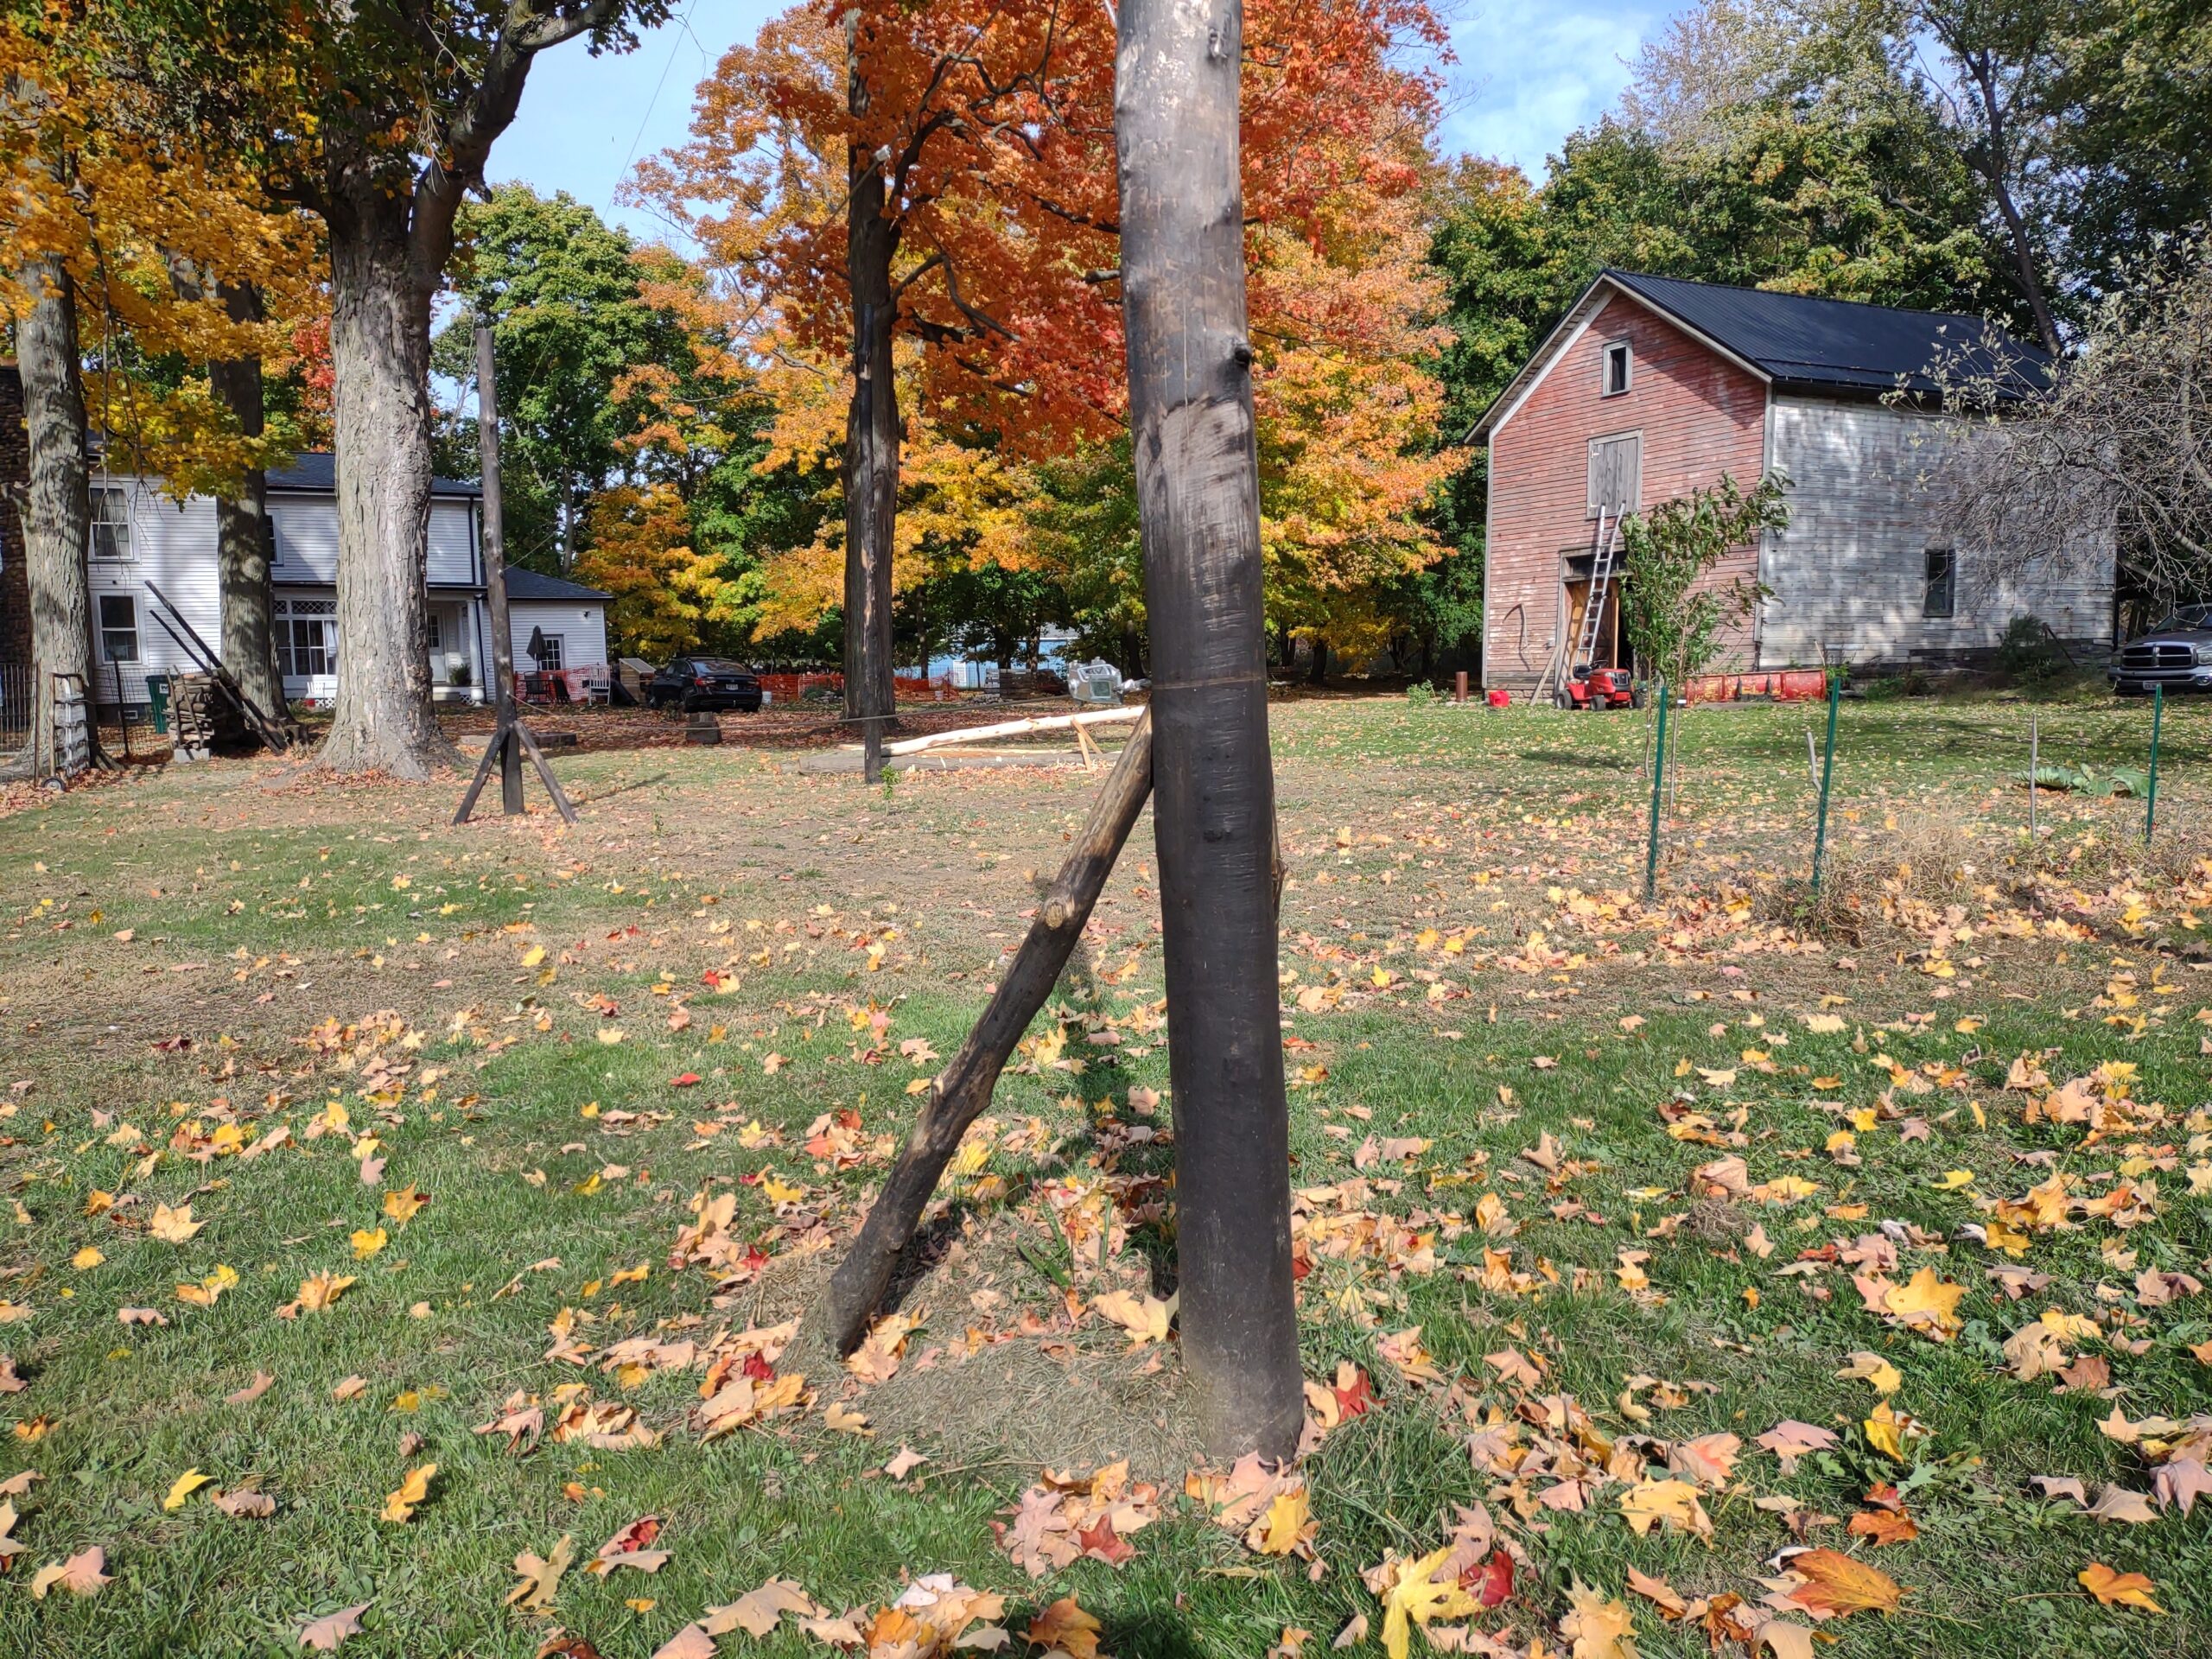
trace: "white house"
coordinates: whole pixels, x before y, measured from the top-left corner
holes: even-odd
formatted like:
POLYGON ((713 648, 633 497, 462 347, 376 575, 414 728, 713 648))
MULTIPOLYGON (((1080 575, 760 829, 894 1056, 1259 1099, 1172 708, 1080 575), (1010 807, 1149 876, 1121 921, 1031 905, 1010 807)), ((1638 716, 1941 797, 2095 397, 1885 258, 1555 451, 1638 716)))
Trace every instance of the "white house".
MULTIPOLYGON (((164 624, 174 624, 151 591, 157 588, 212 651, 220 644, 215 503, 195 494, 181 504, 161 493, 158 480, 99 474, 92 479, 90 590, 98 639, 96 699, 103 704, 147 702, 149 677, 197 671, 190 654, 164 624)), ((312 452, 267 481, 275 546, 272 567, 277 651, 287 697, 296 702, 325 702, 335 694, 337 518, 334 458, 312 452)), ((480 537, 480 490, 474 484, 441 479, 433 482, 426 579, 431 677, 440 700, 485 702, 491 657, 480 537)), ((524 570, 509 570, 508 583, 513 659, 518 670, 575 668, 606 663, 606 592, 524 570), (534 636, 541 647, 535 662, 528 651, 534 636)))

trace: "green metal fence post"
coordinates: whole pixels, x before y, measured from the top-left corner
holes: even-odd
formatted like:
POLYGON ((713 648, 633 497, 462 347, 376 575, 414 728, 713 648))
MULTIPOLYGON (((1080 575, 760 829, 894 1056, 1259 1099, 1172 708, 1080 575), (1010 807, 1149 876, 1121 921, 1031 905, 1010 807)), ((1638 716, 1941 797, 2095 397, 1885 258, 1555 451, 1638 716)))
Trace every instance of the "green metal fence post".
POLYGON ((1656 759, 1652 767, 1652 791, 1643 895, 1647 902, 1654 897, 1659 848, 1659 833, 1662 797, 1666 770, 1666 742, 1670 694, 1667 682, 1663 677, 1657 683, 1658 702, 1656 759))
POLYGON ((2154 688, 2153 723, 2151 740, 2144 835, 2146 844, 2151 841, 2154 828, 2158 787, 2158 758, 2163 712, 2164 688, 2160 685, 2154 688))
POLYGON ((1832 669, 1828 676, 1828 701, 1826 741, 1821 766, 1815 839, 1811 868, 1811 889, 1817 894, 1821 881, 1837 730, 1838 712, 1842 680, 1840 673, 1832 669))

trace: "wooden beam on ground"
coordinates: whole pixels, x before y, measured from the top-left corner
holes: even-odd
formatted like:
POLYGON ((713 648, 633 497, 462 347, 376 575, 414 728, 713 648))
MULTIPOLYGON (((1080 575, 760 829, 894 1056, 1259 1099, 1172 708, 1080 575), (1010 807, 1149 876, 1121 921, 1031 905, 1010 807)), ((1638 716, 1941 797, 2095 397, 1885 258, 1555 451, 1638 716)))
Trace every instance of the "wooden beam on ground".
POLYGON ((887 756, 905 755, 939 747, 1051 730, 1074 728, 1079 730, 1086 726, 1136 721, 1143 712, 1142 707, 1130 706, 1060 715, 1039 716, 930 734, 884 745, 883 753, 887 756))
POLYGON ((1138 721, 1050 890, 1039 907, 1019 951, 962 1047, 933 1083, 900 1155, 821 1300, 807 1314, 809 1329, 845 1355, 858 1346, 949 1161, 969 1125, 988 1107, 996 1082, 1031 1020, 1051 995, 1151 789, 1150 723, 1138 709, 1138 721))

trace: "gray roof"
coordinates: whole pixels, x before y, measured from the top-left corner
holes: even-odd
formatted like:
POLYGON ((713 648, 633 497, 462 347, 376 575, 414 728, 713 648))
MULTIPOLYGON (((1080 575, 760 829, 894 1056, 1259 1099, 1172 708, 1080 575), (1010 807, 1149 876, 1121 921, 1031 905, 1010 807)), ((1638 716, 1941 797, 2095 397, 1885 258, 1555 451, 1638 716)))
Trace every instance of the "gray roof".
POLYGON ((585 600, 607 601, 613 597, 609 593, 563 578, 511 567, 506 573, 507 593, 510 600, 552 601, 585 600))
MULTIPOLYGON (((335 456, 330 452, 308 451, 297 454, 291 467, 270 472, 267 486, 273 490, 306 493, 334 494, 336 488, 335 456)), ((481 495, 480 486, 474 482, 434 477, 431 486, 432 496, 475 499, 481 495)))
POLYGON ((2047 381, 2053 361, 2041 348, 2016 340, 1994 323, 1967 315, 1916 311, 1606 269, 1599 274, 1469 435, 1485 435, 1520 400, 1580 323, 1616 292, 1626 294, 1738 361, 1778 388, 1871 396, 1898 390, 1925 393, 1940 391, 1942 379, 1993 375, 2010 395, 2024 396, 2047 381))

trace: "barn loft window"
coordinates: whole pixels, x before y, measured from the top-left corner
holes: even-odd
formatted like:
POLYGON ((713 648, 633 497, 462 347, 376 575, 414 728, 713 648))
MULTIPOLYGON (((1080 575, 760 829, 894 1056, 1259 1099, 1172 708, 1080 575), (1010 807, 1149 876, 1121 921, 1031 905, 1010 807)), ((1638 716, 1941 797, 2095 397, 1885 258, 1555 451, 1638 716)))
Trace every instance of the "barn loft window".
POLYGON ((1625 341, 1616 341, 1605 346, 1603 354, 1602 396, 1611 397, 1624 394, 1630 389, 1632 367, 1630 345, 1625 341))
POLYGON ((124 560, 130 556, 130 534, 127 492, 119 486, 95 486, 90 489, 90 553, 97 560, 124 560))
POLYGON ((106 661, 116 664, 134 663, 139 660, 139 641, 134 598, 127 594, 103 594, 99 596, 99 622, 103 656, 106 661))
POLYGON ((1924 555, 1923 617, 1930 619, 1951 619, 1955 615, 1956 558, 1955 549, 1948 547, 1929 547, 1924 555))
POLYGON ((1602 514, 1616 517, 1626 511, 1632 511, 1640 504, 1640 433, 1592 440, 1589 443, 1587 517, 1595 520, 1602 514))

